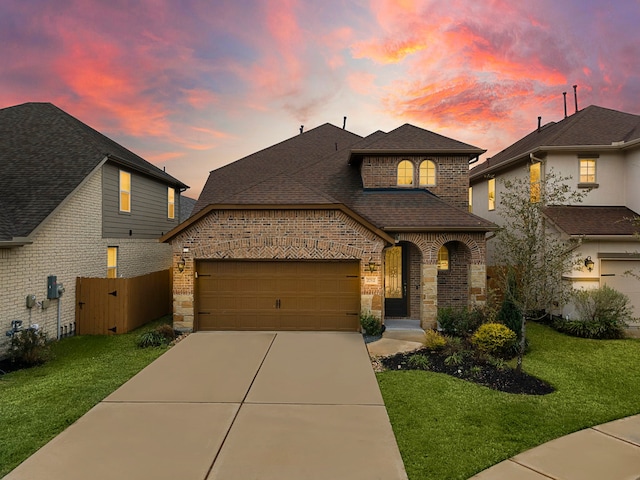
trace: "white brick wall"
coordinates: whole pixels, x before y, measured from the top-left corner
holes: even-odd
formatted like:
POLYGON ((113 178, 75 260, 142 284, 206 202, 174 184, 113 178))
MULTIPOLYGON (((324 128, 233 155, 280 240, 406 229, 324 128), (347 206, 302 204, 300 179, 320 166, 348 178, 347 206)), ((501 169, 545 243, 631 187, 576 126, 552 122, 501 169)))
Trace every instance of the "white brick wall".
POLYGON ((5 289, 0 301, 0 355, 8 340, 4 333, 10 328, 10 320, 19 319, 26 325, 37 323, 54 339, 56 332, 58 301, 61 309, 61 325, 70 327, 75 321, 75 287, 76 277, 105 277, 107 265, 107 246, 119 246, 118 276, 131 277, 171 268, 171 245, 159 243, 155 240, 102 239, 102 171, 98 171, 79 189, 59 211, 55 213, 35 235, 33 244, 2 251, 0 258, 0 278, 5 289), (51 300, 49 308, 45 310, 38 306, 31 309, 26 308, 26 295, 35 293, 37 302, 47 298, 47 275, 56 275, 59 283, 63 282, 66 291, 60 300, 51 300))

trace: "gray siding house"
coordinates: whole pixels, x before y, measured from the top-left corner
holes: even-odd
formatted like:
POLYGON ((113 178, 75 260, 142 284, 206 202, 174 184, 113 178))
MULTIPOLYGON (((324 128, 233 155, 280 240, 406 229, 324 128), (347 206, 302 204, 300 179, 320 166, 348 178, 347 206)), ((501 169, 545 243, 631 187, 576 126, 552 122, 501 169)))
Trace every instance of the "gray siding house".
POLYGON ((8 338, 3 333, 10 329, 12 320, 22 320, 23 325, 37 324, 55 339, 58 322, 65 333, 73 331, 76 311, 75 287, 76 277, 133 277, 167 269, 171 266, 171 248, 157 239, 179 224, 181 194, 188 186, 50 103, 27 103, 0 110, 0 278, 5 286, 0 312, 0 353, 8 338), (47 300, 47 282, 51 275, 66 288, 61 298, 47 300), (35 297, 35 303, 28 308, 26 299, 35 297))

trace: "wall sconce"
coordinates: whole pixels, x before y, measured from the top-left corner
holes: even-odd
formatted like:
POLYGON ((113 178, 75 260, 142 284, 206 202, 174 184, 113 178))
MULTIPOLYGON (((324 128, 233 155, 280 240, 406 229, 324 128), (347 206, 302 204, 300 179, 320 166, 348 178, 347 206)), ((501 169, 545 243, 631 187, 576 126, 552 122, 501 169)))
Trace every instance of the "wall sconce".
POLYGON ((185 268, 186 262, 184 258, 182 258, 178 261, 177 266, 178 270, 181 274, 183 272, 185 268))
POLYGON ((584 259, 584 264, 585 266, 588 270, 590 273, 593 269, 595 264, 591 258, 591 256, 587 256, 585 260, 584 259))
POLYGON ((377 271, 377 264, 373 261, 372 256, 369 260, 368 264, 368 268, 371 273, 377 271))

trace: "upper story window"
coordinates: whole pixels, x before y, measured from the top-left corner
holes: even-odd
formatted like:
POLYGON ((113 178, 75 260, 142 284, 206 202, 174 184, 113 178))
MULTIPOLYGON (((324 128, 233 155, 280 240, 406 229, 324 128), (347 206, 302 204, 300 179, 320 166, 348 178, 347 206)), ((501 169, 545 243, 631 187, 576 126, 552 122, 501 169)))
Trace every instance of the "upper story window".
POLYGON ((174 219, 175 217, 175 189, 169 186, 167 191, 168 193, 168 208, 167 215, 169 219, 174 219))
POLYGON ((436 184, 436 166, 434 162, 430 160, 425 160, 420 163, 419 178, 419 186, 432 186, 436 184))
POLYGON ((398 164, 397 173, 397 184, 400 186, 413 186, 414 168, 413 163, 407 160, 403 160, 398 164))
POLYGON ((580 183, 596 183, 596 158, 580 158, 580 183))
POLYGON ((530 165, 530 201, 535 204, 541 200, 541 162, 537 162, 530 165))
POLYGON ((491 211, 495 210, 496 191, 495 184, 496 186, 495 179, 496 178, 493 178, 489 179, 487 184, 488 192, 488 210, 491 211))
POLYGON ((107 247, 107 278, 117 278, 118 249, 118 247, 107 247))
POLYGON ((469 187, 468 192, 468 210, 471 214, 473 210, 473 187, 469 187))
POLYGON ((131 173, 120 170, 119 173, 119 210, 122 212, 131 212, 131 173))
POLYGON ((449 252, 446 246, 443 245, 439 250, 438 252, 437 267, 438 270, 448 270, 449 268, 449 252))

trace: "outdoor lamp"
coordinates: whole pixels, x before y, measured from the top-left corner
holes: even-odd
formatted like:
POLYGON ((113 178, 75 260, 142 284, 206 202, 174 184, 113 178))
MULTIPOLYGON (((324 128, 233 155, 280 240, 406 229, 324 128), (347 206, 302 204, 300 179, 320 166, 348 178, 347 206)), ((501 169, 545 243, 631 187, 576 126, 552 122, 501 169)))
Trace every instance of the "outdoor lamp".
POLYGON ((587 268, 590 273, 592 271, 594 267, 594 263, 590 256, 587 256, 584 262, 585 267, 587 268))
POLYGON ((185 268, 186 262, 184 258, 182 258, 177 262, 178 271, 182 273, 183 272, 185 268))
POLYGON ((374 262, 372 258, 369 259, 368 267, 370 272, 372 273, 376 271, 377 270, 377 266, 375 262, 374 262))

